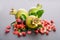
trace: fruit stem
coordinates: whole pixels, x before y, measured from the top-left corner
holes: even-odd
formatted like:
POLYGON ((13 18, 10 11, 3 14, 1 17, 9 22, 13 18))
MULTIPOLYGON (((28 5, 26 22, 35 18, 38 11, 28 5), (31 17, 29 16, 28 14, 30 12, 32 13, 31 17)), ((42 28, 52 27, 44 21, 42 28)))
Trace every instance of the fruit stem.
POLYGON ((37 8, 40 9, 42 8, 42 5, 41 4, 37 4, 37 8))

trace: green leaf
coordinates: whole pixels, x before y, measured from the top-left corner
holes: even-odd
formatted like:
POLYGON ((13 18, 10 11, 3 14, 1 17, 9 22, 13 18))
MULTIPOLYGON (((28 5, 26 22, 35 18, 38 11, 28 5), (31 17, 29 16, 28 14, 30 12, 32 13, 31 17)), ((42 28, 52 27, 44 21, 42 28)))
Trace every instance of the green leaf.
POLYGON ((44 12, 44 10, 41 10, 37 11, 37 12, 36 16, 37 14, 39 19, 40 18, 44 12))
POLYGON ((23 13, 20 18, 24 21, 26 20, 26 17, 23 13))

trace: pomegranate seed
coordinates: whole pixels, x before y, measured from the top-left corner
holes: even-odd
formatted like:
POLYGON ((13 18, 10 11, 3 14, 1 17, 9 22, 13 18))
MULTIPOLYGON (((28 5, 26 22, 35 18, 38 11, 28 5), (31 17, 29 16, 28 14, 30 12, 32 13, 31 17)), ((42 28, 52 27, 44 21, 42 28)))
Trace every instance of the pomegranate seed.
POLYGON ((21 29, 24 29, 25 27, 25 25, 23 24, 21 24, 21 29))
POLYGON ((21 28, 21 25, 17 25, 17 28, 21 28))
POLYGON ((44 28, 44 32, 48 31, 47 30, 46 27, 42 27, 44 28))
POLYGON ((38 34, 39 33, 38 30, 35 30, 35 33, 38 34))
POLYGON ((25 36, 26 36, 26 32, 22 32, 22 35, 25 36))
POLYGON ((47 28, 48 31, 51 31, 52 30, 50 25, 48 25, 47 28))
POLYGON ((22 34, 23 33, 18 33, 17 37, 18 36, 19 38, 22 34))
POLYGON ((5 28, 9 29, 12 27, 8 26, 5 28))
POLYGON ((47 23, 45 23, 44 26, 47 26, 47 23))
POLYGON ((31 34, 32 32, 31 31, 27 31, 27 34, 31 34))
POLYGON ((14 31, 17 31, 17 28, 14 28, 14 31))
POLYGON ((14 27, 17 27, 17 24, 14 24, 14 27))
POLYGON ((46 35, 50 34, 48 33, 50 32, 46 31, 46 35))
POLYGON ((51 29, 54 29, 55 25, 53 25, 52 24, 51 29))
POLYGON ((5 33, 9 33, 10 31, 11 30, 7 29, 6 28, 5 33))
POLYGON ((17 18, 19 19, 16 19, 16 22, 21 22, 21 19, 17 18))
POLYGON ((48 25, 50 25, 49 21, 47 24, 48 25))
POLYGON ((56 30, 55 26, 53 29, 54 33, 56 30))
POLYGON ((14 31, 13 34, 18 35, 19 32, 18 31, 14 31))
POLYGON ((44 34, 44 29, 42 27, 40 30, 41 35, 42 34, 44 34))
POLYGON ((54 21, 52 20, 49 22, 54 23, 54 21))

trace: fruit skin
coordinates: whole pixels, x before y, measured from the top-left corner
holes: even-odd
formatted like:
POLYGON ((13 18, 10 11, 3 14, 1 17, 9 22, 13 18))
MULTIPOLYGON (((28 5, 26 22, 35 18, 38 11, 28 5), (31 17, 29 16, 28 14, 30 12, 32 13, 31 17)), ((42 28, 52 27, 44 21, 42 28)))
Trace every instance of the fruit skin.
POLYGON ((15 14, 15 18, 19 18, 23 15, 25 15, 26 19, 28 16, 28 12, 26 10, 22 9, 20 9, 19 11, 18 9, 16 16, 15 14))
POLYGON ((28 12, 24 9, 19 9, 18 11, 14 9, 13 8, 10 12, 11 15, 15 15, 15 19, 19 18, 24 20, 28 17, 28 12), (21 17, 22 17, 23 18, 21 18, 21 17))
POLYGON ((40 9, 34 8, 33 8, 29 10, 29 15, 32 15, 34 14, 35 17, 35 13, 40 9), (33 14, 31 14, 31 13, 32 13, 33 14))
POLYGON ((31 13, 35 13, 40 9, 42 8, 42 5, 38 4, 36 5, 38 6, 29 10, 29 15, 31 13))
POLYGON ((36 8, 34 8, 30 9, 29 12, 29 16, 33 15, 39 18, 41 17, 44 12, 44 10, 40 9, 43 7, 39 4, 38 3, 36 8))
POLYGON ((28 27, 29 28, 33 29, 37 27, 37 26, 32 24, 31 21, 36 17, 34 16, 29 16, 26 20, 26 24, 28 27))

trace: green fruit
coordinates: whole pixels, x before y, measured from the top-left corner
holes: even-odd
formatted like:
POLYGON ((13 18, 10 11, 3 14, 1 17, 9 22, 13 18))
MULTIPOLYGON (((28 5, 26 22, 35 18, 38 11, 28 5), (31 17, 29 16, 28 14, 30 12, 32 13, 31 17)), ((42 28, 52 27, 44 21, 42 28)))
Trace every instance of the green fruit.
POLYGON ((24 20, 28 17, 28 12, 25 10, 20 10, 22 9, 18 10, 15 16, 17 17, 15 18, 20 18, 24 20))
POLYGON ((44 12, 45 11, 41 10, 42 6, 38 4, 37 3, 37 7, 35 8, 30 9, 29 12, 29 16, 32 15, 36 16, 36 17, 40 18, 44 12))
POLYGON ((36 16, 36 12, 40 9, 34 8, 33 8, 29 10, 29 15, 33 15, 36 16))
POLYGON ((32 24, 32 20, 37 17, 33 16, 29 16, 26 20, 26 24, 28 27, 33 29, 37 27, 37 26, 32 24))

